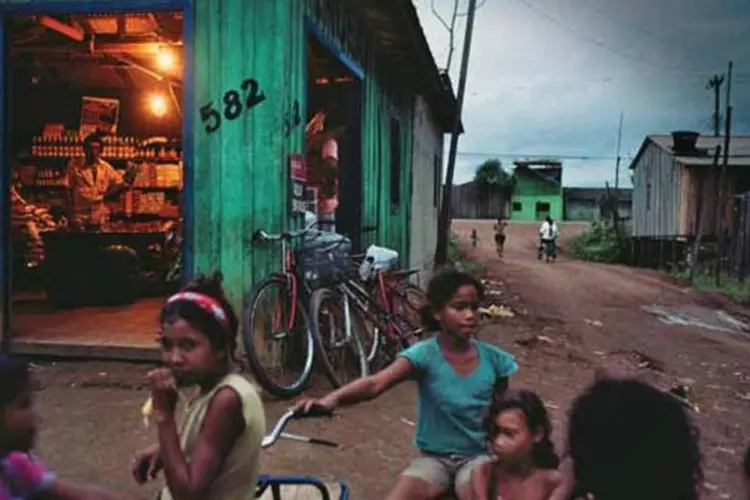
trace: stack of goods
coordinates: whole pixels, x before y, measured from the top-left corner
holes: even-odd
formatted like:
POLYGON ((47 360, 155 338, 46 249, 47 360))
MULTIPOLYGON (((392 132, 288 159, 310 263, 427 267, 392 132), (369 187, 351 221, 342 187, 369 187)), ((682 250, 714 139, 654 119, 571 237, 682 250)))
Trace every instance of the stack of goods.
MULTIPOLYGON (((114 136, 104 136, 102 156, 106 159, 142 159, 179 160, 182 156, 180 143, 176 141, 169 142, 164 138, 158 138, 165 144, 158 148, 151 147, 147 141, 142 143, 140 139, 134 137, 114 136)), ((33 137, 31 151, 31 156, 44 158, 48 157, 57 158, 84 157, 83 144, 84 136, 78 133, 56 133, 33 137)))
POLYGON ((11 194, 12 198, 12 223, 17 255, 24 255, 26 267, 37 267, 44 258, 44 251, 41 233, 45 231, 55 230, 59 227, 47 209, 27 203, 13 187, 11 194))
POLYGON ((137 174, 133 184, 133 188, 165 188, 170 189, 174 188, 178 189, 182 187, 182 168, 180 164, 159 164, 144 162, 138 166, 137 174))

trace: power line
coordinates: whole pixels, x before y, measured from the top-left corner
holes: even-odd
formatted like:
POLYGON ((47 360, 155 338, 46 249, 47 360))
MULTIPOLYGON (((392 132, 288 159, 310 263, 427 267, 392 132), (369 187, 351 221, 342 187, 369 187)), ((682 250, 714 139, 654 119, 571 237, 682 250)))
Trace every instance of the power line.
POLYGON ((518 0, 523 6, 552 23, 584 41, 585 41, 622 58, 663 70, 679 73, 701 74, 708 73, 704 70, 696 68, 692 69, 673 67, 668 66, 651 61, 642 58, 619 50, 609 46, 600 40, 582 33, 563 22, 553 15, 527 0, 518 0))
MULTIPOLYGON (((581 160, 585 161, 602 160, 616 160, 616 156, 579 155, 575 155, 563 154, 559 155, 543 154, 509 153, 484 152, 464 151, 456 153, 460 156, 469 157, 484 157, 507 158, 513 158, 517 159, 526 158, 560 160, 581 160)), ((621 158, 631 159, 635 156, 627 155, 622 155, 621 158)))

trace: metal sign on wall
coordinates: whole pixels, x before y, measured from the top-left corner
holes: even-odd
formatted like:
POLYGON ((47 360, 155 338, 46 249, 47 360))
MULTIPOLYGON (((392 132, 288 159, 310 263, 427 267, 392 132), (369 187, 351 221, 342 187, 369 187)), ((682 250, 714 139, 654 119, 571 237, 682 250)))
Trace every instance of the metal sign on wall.
POLYGON ((307 172, 305 159, 302 155, 296 154, 292 154, 289 158, 289 164, 291 181, 292 195, 292 213, 305 213, 307 204, 306 200, 307 180, 307 172))

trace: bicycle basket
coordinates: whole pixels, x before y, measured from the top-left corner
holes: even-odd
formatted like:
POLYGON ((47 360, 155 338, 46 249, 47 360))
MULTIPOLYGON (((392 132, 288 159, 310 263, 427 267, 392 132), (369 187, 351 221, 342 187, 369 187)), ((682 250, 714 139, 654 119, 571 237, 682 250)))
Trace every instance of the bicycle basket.
POLYGON ((352 267, 352 244, 350 239, 343 235, 335 233, 319 231, 314 231, 305 236, 296 251, 296 259, 299 275, 314 287, 336 280, 340 276, 349 274, 352 267))
POLYGON ((366 251, 365 258, 359 267, 358 272, 361 280, 366 281, 372 279, 377 271, 388 271, 398 267, 399 253, 391 249, 374 245, 370 245, 366 251))

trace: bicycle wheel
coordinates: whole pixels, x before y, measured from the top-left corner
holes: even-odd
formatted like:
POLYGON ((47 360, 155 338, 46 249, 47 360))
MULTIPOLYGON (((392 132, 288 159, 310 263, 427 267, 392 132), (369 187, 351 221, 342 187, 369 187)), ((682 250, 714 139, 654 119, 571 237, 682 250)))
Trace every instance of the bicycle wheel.
POLYGON ((359 315, 354 312, 355 307, 349 302, 349 315, 345 311, 345 299, 339 292, 326 288, 319 288, 313 294, 310 301, 311 332, 317 348, 316 353, 326 376, 332 385, 337 388, 352 380, 365 376, 369 373, 367 361, 361 339, 361 333, 364 326, 359 315))
POLYGON ((417 286, 409 282, 401 282, 389 290, 389 298, 390 302, 393 306, 393 312, 403 317, 412 329, 416 330, 420 329, 422 324, 421 313, 423 306, 427 304, 427 298, 425 292, 417 286))
POLYGON ((288 277, 279 274, 271 276, 257 285, 247 296, 243 316, 243 331, 242 336, 246 355, 252 371, 258 381, 271 395, 281 398, 290 398, 301 394, 307 386, 312 376, 314 356, 314 343, 308 315, 303 303, 298 295, 294 301, 292 285, 288 277), (264 324, 258 325, 260 320, 269 320, 264 324))

